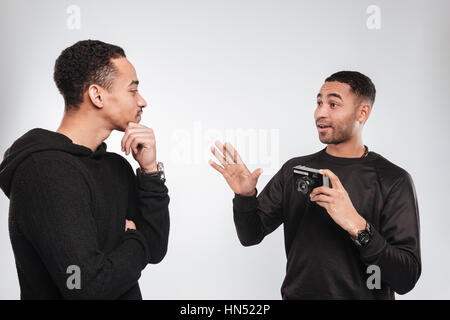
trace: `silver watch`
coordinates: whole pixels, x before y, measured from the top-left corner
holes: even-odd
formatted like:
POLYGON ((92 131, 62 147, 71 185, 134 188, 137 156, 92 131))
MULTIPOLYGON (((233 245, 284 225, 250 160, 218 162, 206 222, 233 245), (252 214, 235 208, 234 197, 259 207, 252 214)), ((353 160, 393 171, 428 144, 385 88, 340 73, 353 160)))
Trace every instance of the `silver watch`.
POLYGON ((165 181, 165 177, 164 166, 162 162, 158 162, 157 165, 157 171, 151 172, 146 173, 139 169, 141 172, 141 173, 145 175, 158 177, 163 181, 165 181))

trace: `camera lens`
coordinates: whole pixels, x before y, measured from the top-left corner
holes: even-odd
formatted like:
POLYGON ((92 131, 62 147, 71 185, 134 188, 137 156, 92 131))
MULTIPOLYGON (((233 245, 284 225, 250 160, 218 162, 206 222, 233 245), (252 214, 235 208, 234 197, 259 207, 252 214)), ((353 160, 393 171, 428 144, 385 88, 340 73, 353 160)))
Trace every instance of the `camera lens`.
POLYGON ((304 179, 299 179, 297 185, 297 190, 301 192, 306 195, 309 191, 310 179, 306 178, 302 178, 304 179))

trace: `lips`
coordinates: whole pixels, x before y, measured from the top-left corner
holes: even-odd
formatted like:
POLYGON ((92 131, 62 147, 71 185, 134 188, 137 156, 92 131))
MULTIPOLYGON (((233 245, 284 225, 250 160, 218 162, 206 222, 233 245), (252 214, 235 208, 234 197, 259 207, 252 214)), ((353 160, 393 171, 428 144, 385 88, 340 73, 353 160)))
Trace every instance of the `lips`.
POLYGON ((323 123, 318 123, 317 126, 319 132, 325 132, 329 129, 332 128, 329 124, 323 123))

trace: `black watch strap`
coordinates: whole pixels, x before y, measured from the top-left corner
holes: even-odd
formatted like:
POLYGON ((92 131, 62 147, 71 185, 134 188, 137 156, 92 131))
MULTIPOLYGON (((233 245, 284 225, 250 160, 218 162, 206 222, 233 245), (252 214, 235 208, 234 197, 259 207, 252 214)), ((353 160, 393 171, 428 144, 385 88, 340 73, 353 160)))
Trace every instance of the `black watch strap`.
POLYGON ((372 225, 368 222, 366 222, 366 228, 363 230, 358 231, 356 238, 356 239, 351 238, 355 243, 356 245, 360 247, 364 247, 367 246, 371 239, 373 233, 373 229, 372 225))

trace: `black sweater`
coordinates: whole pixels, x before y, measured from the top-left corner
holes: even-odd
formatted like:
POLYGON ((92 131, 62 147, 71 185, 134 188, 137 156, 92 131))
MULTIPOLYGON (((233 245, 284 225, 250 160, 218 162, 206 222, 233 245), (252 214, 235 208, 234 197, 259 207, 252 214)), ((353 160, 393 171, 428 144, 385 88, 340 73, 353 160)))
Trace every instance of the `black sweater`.
POLYGON ((326 148, 317 153, 289 160, 269 182, 258 197, 246 197, 235 195, 233 201, 234 219, 239 239, 244 246, 255 245, 262 241, 265 236, 275 230, 280 224, 284 223, 284 236, 287 259, 286 274, 281 290, 283 299, 394 299, 394 291, 402 295, 411 290, 415 285, 421 273, 418 203, 412 179, 405 170, 393 164, 375 152, 370 152, 366 158, 342 158, 332 156, 325 152, 326 148), (309 200, 309 195, 306 196, 295 190, 293 180, 293 166, 302 165, 318 169, 329 169, 337 175, 348 193, 355 208, 359 214, 372 224, 375 230, 371 240, 366 247, 360 248, 353 242, 348 233, 335 223, 324 208, 309 200), (381 273, 381 289, 368 289, 366 283, 373 271, 367 272, 367 266, 373 264, 379 266, 381 273))
POLYGON ((142 271, 148 263, 159 263, 166 254, 169 233, 168 190, 160 178, 142 174, 138 169, 136 175, 127 160, 117 154, 106 151, 106 144, 102 143, 95 152, 84 146, 73 144, 69 138, 59 133, 37 128, 30 131, 17 140, 6 152, 0 167, 0 186, 10 200, 9 221, 10 238, 15 257, 22 299, 142 299, 138 281, 142 271), (81 289, 69 289, 66 282, 74 272, 68 267, 79 266, 81 289), (125 219, 133 220, 137 230, 125 230, 125 219))

